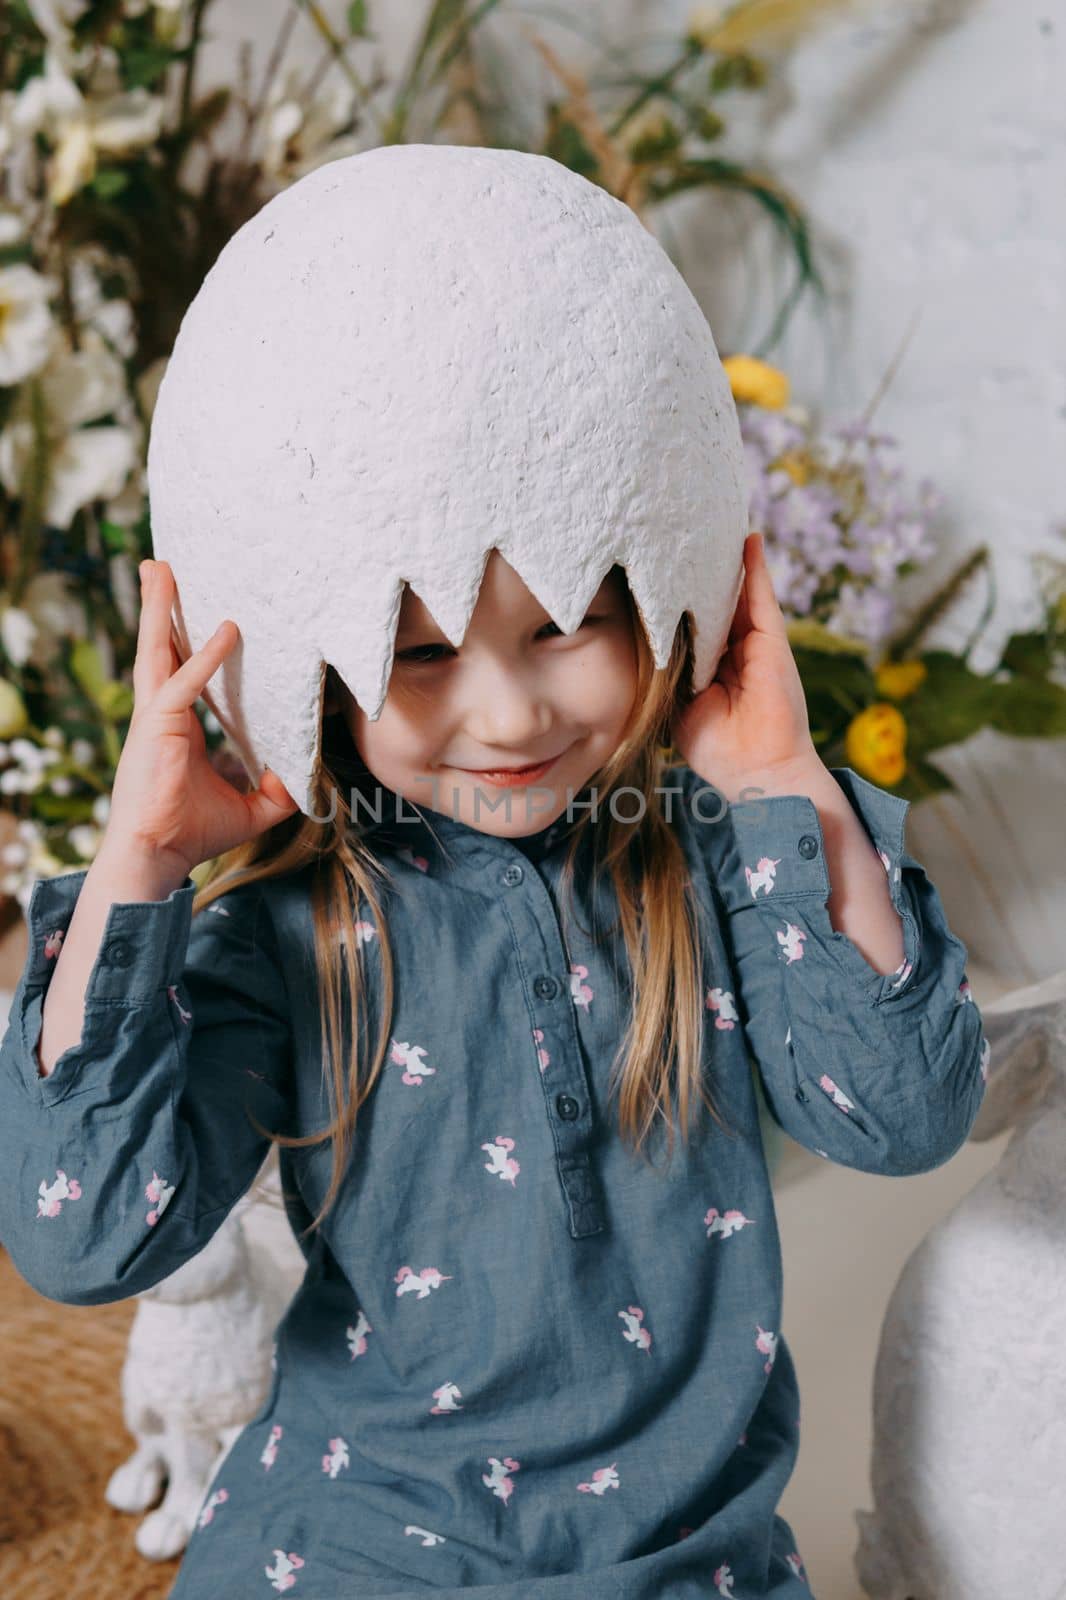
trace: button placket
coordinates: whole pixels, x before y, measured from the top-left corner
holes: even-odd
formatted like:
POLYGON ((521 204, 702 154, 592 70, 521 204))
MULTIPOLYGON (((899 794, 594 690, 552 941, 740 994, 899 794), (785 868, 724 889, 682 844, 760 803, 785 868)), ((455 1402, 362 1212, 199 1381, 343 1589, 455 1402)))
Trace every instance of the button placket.
MULTIPOLYGON (((550 1087, 541 1081, 549 1125, 556 1149, 556 1165, 568 1210, 570 1234, 574 1239, 603 1232, 605 1220, 598 1177, 591 1165, 588 1150, 591 1098, 572 1006, 566 1008, 565 1018, 559 1009, 560 997, 567 998, 570 988, 549 971, 542 970, 534 973, 529 985, 535 1000, 555 1009, 553 1013, 534 1011, 534 1023, 551 1042, 552 1078, 550 1087)), ((512 890, 524 883, 528 892, 501 900, 514 932, 519 950, 538 953, 543 962, 562 974, 568 964, 555 908, 547 888, 538 875, 512 863, 499 876, 499 881, 512 890)))

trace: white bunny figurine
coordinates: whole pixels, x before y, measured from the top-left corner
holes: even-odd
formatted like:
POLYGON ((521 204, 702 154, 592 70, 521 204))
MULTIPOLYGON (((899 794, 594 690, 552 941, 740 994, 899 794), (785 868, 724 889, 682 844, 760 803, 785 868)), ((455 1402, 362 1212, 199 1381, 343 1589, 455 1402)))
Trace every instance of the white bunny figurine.
POLYGON ((168 1560, 185 1549, 210 1482, 244 1425, 256 1416, 270 1396, 275 1366, 274 1332, 298 1283, 293 1273, 280 1273, 272 1252, 249 1244, 241 1221, 251 1196, 243 1197, 202 1251, 165 1280, 140 1294, 121 1377, 125 1424, 138 1443, 135 1452, 113 1473, 104 1492, 109 1503, 121 1511, 140 1512, 153 1503, 165 1479, 168 1486, 162 1502, 141 1521, 134 1540, 138 1551, 151 1560, 168 1560))
POLYGON ((970 1137, 981 1141, 1014 1129, 999 1162, 928 1234, 908 1260, 892 1293, 883 1324, 874 1379, 874 1436, 870 1475, 876 1512, 856 1511, 861 1537, 854 1562, 864 1591, 878 1600, 1000 1600, 1008 1594, 1031 1600, 1062 1600, 1066 1592, 1066 1127, 1066 971, 982 1006, 989 1067, 986 1095, 970 1137))

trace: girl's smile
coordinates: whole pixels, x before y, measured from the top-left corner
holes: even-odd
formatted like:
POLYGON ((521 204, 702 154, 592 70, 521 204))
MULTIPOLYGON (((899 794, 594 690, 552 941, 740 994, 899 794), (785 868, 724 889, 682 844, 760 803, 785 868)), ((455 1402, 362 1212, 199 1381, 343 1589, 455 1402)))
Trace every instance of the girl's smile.
POLYGON ((501 837, 521 836, 550 825, 614 754, 625 734, 636 700, 637 656, 632 608, 624 571, 616 567, 606 574, 577 630, 565 635, 498 550, 490 552, 476 605, 460 647, 452 646, 414 590, 406 588, 400 608, 389 689, 380 717, 372 723, 350 695, 343 696, 343 713, 360 757, 375 779, 414 805, 444 812, 476 828, 501 837), (524 805, 499 804, 510 793, 525 794, 524 805))

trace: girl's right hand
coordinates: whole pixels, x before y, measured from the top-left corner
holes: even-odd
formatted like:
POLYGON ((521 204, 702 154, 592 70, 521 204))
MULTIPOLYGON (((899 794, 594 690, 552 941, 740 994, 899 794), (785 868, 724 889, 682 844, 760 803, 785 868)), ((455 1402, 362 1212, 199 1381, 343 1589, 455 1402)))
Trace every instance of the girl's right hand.
POLYGON ((257 791, 240 793, 212 765, 194 701, 241 637, 234 621, 225 620, 202 648, 181 663, 171 635, 171 613, 178 589, 168 562, 147 560, 141 564, 142 604, 134 669, 134 710, 113 783, 109 815, 100 849, 152 863, 156 870, 165 865, 184 878, 194 866, 258 835, 299 809, 275 772, 266 768, 257 791))

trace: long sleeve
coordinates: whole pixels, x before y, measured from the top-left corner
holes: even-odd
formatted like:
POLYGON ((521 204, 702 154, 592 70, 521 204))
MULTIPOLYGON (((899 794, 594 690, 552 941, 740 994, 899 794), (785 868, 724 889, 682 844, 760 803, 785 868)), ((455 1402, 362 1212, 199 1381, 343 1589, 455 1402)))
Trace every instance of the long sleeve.
POLYGON ((83 870, 36 882, 28 905, 29 948, 0 1051, 0 1114, 4 1151, 0 1183, 0 1237, 22 1277, 45 1297, 79 1306, 131 1297, 168 1276, 201 1250, 252 1182, 269 1150, 269 1140, 256 1131, 249 1112, 271 1131, 291 1132, 284 1122, 291 1099, 292 1054, 284 972, 260 884, 242 885, 192 917, 192 878, 163 900, 112 904, 87 986, 82 1038, 61 1055, 49 1077, 39 1076, 36 1056, 45 994, 87 871, 83 870))
MULTIPOLYGON (((978 1112, 987 1080, 988 1046, 965 973, 968 951, 948 925, 940 896, 921 864, 905 849, 905 823, 910 804, 844 767, 830 769, 881 856, 894 906, 902 918, 905 956, 895 973, 878 974, 848 935, 833 928, 827 904, 831 888, 818 809, 807 795, 778 795, 730 805, 720 823, 697 828, 714 889, 721 902, 735 976, 735 1004, 771 1116, 792 1138, 827 1158, 864 1171, 898 1176, 928 1171, 949 1159, 965 1141, 978 1112)), ((717 813, 704 801, 704 815, 717 813)))

